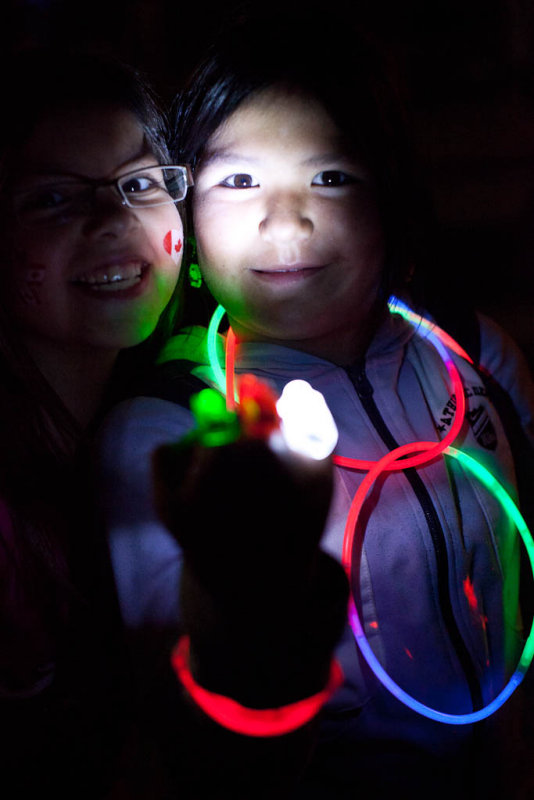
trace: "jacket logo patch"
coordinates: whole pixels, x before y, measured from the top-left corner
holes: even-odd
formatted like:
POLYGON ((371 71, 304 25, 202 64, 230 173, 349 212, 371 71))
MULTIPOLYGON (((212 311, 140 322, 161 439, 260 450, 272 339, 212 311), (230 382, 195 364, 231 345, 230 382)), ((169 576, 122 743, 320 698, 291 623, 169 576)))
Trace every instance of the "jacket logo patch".
POLYGON ((487 409, 483 406, 478 406, 468 411, 466 415, 475 436, 479 444, 484 448, 490 450, 495 450, 497 446, 497 435, 493 424, 489 416, 487 409))
MULTIPOLYGON (((480 446, 488 450, 495 450, 497 446, 497 434, 486 407, 481 404, 467 411, 466 416, 475 437, 480 446)), ((444 407, 439 419, 437 429, 440 434, 446 434, 453 420, 456 409, 456 399, 453 394, 444 407)), ((470 387, 465 387, 465 393, 467 398, 474 397, 486 396, 487 392, 484 386, 472 386, 470 387)))
POLYGON ((456 396, 453 394, 445 406, 441 414, 437 427, 439 433, 445 434, 452 423, 456 409, 456 396))

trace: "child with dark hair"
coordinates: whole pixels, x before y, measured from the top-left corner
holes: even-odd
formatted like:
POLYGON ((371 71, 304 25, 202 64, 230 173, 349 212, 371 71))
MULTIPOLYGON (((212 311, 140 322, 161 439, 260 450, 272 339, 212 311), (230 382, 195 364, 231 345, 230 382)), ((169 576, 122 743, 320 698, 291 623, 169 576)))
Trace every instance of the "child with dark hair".
POLYGON ((145 368, 175 317, 183 231, 178 205, 185 197, 189 179, 186 167, 168 165, 166 119, 149 87, 134 69, 100 56, 38 49, 2 56, 2 98, 5 120, 0 137, 0 246, 2 257, 0 305, 0 423, 3 454, 0 469, 0 696, 2 784, 18 794, 47 789, 55 796, 97 797, 108 790, 112 762, 118 751, 122 711, 119 687, 123 681, 118 617, 105 545, 98 536, 90 478, 83 455, 95 420, 116 393, 145 368))
MULTIPOLYGON (((388 311, 388 300, 393 292, 425 314, 416 282, 431 254, 425 248, 427 210, 398 97, 372 41, 330 15, 321 20, 284 15, 243 21, 224 31, 177 101, 175 155, 193 166, 195 184, 190 206, 198 267, 211 296, 224 307, 237 342, 236 374, 254 373, 279 391, 294 377, 307 380, 324 395, 339 430, 333 500, 325 530, 323 549, 340 560, 351 503, 371 466, 399 446, 412 442, 439 443, 452 429, 455 443, 483 462, 515 497, 515 464, 509 440, 480 372, 456 350, 444 356, 418 325, 388 311), (462 422, 458 382, 451 388, 451 370, 457 370, 468 405, 462 422)), ((486 707, 507 683, 520 655, 522 635, 518 602, 518 536, 508 517, 472 472, 435 451, 432 458, 379 474, 364 505, 348 555, 352 593, 371 652, 399 687, 438 714, 438 720, 421 714, 390 693, 358 651, 349 625, 337 652, 345 673, 345 684, 325 708, 317 748, 292 797, 349 798, 371 787, 375 795, 473 797, 483 784, 491 796, 501 796, 499 751, 492 750, 506 717, 506 706, 487 722, 447 725, 439 715, 457 719, 486 707)), ((148 456, 157 445, 180 438, 194 424, 179 388, 192 375, 209 385, 218 385, 206 352, 206 329, 189 326, 167 344, 159 358, 167 370, 167 386, 116 408, 109 421, 103 447, 107 484, 117 501, 109 517, 109 533, 123 618, 132 629, 146 624, 180 630, 180 609, 171 588, 179 582, 182 550, 155 517, 148 456)), ((487 319, 479 317, 480 364, 509 394, 531 444, 534 389, 522 356, 508 337, 487 319)), ((236 485, 234 518, 249 520, 251 538, 264 510, 276 508, 284 532, 284 511, 266 481, 254 514, 236 485)), ((287 554, 289 568, 297 569, 298 555, 287 554)))

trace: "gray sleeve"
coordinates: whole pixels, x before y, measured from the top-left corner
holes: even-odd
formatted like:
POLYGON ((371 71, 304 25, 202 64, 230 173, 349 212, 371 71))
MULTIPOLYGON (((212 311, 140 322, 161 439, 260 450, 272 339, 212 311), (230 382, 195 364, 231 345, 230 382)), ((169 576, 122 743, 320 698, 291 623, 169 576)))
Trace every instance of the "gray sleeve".
POLYGON ((534 383, 532 374, 524 356, 511 337, 493 321, 483 315, 479 315, 480 319, 481 341, 480 363, 497 381, 500 385, 509 395, 518 413, 524 430, 534 446, 534 383))
POLYGON ((114 409, 105 422, 99 434, 97 448, 97 470, 100 497, 108 538, 113 569, 123 621, 128 629, 150 627, 175 628, 178 623, 178 588, 181 566, 181 552, 177 542, 156 516, 153 503, 152 454, 159 445, 176 441, 192 426, 192 417, 189 411, 173 403, 158 399, 141 397, 122 403, 114 409))

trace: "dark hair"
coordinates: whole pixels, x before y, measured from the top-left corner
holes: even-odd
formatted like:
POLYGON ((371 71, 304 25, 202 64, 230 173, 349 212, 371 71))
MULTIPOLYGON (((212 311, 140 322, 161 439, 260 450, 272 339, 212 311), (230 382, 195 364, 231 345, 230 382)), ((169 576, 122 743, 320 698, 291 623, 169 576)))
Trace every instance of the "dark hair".
POLYGON ((30 136, 37 123, 57 110, 74 110, 93 105, 108 105, 129 110, 139 120, 151 149, 161 162, 168 161, 168 128, 166 118, 150 85, 140 72, 115 58, 95 53, 55 48, 34 48, 9 57, 3 56, 0 65, 2 101, 6 122, 0 132, 0 162, 2 166, 0 182, 8 177, 13 155, 30 136))
POLYGON ((374 176, 386 239, 386 259, 383 280, 384 292, 399 288, 420 258, 424 237, 423 219, 427 203, 407 125, 404 98, 399 88, 394 69, 374 39, 352 25, 350 20, 327 14, 320 19, 301 10, 297 15, 282 13, 248 15, 221 32, 175 102, 174 109, 174 141, 172 146, 176 159, 197 166, 209 138, 233 111, 249 96, 276 85, 306 93, 319 100, 349 141, 349 145, 364 161, 374 176))

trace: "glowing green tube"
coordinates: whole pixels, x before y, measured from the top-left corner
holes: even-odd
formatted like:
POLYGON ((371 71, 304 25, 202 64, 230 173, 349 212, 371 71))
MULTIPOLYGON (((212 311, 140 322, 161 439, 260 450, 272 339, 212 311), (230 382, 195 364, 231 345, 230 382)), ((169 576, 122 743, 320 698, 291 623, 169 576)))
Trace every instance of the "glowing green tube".
MULTIPOLYGON (((418 713, 428 718, 444 723, 456 725, 472 724, 488 717, 502 706, 521 682, 534 657, 534 620, 516 668, 510 679, 498 695, 484 707, 476 711, 462 714, 452 714, 432 708, 420 702, 403 690, 389 675, 382 666, 372 650, 366 637, 353 598, 349 603, 349 621, 359 648, 371 669, 384 686, 399 700, 418 713)), ((483 465, 467 454, 449 445, 444 454, 455 458, 478 478, 494 496, 515 525, 526 548, 532 572, 534 576, 534 540, 516 504, 501 484, 483 465)), ((372 480, 367 481, 367 491, 383 469, 380 463, 372 469, 372 480)), ((431 443, 417 442, 413 443, 414 449, 426 446, 430 447, 431 443)), ((352 558, 345 566, 350 577, 352 558)))
POLYGON ((221 368, 217 354, 217 333, 221 320, 225 313, 225 309, 222 305, 218 305, 212 317, 208 328, 207 339, 208 355, 210 364, 212 368, 216 382, 221 393, 225 396, 226 390, 226 380, 223 369, 221 368))

